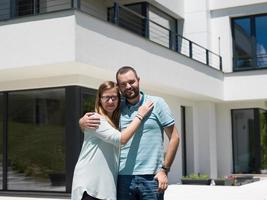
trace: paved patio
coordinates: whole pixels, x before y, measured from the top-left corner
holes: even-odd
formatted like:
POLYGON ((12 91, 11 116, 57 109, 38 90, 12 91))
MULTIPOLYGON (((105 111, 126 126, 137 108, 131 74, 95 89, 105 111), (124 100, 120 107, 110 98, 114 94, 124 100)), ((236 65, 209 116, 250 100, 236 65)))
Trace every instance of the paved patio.
POLYGON ((208 186, 186 185, 170 185, 167 190, 165 194, 165 200, 267 200, 267 179, 240 186, 208 186))
MULTIPOLYGON (((187 185, 183 185, 179 184, 175 185, 170 185, 167 190, 165 194, 165 200, 267 200, 267 179, 266 179, 252 183, 240 186, 209 186, 187 185)), ((16 197, 0 196, 0 200, 55 200, 70 199, 68 198, 44 198, 22 197, 16 197)))

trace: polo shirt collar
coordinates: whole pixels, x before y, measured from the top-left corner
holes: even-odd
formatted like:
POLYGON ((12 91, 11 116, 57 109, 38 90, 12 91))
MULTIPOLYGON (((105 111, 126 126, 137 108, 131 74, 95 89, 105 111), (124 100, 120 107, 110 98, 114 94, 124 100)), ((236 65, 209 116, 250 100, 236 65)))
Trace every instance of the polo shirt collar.
POLYGON ((126 105, 129 107, 138 107, 143 104, 144 100, 144 94, 141 90, 140 92, 140 95, 141 97, 137 103, 135 104, 129 104, 127 101, 126 99, 126 105))

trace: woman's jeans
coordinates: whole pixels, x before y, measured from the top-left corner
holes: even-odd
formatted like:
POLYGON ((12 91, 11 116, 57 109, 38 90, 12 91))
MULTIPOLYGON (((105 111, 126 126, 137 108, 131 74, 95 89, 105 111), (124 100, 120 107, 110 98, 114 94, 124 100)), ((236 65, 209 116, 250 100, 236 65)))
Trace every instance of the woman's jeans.
POLYGON ((154 179, 154 175, 119 175, 118 177, 117 190, 117 200, 163 200, 164 193, 162 192, 158 192, 158 181, 154 179))

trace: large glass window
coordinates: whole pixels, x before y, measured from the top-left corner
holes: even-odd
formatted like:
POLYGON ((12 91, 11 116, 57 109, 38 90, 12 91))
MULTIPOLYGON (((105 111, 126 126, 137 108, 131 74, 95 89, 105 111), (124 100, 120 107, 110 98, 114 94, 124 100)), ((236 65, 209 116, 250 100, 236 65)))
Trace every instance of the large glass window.
POLYGON ((3 111, 4 105, 3 93, 0 93, 0 189, 2 189, 3 175, 2 170, 3 172, 3 161, 2 163, 3 159, 3 127, 4 129, 3 124, 3 113, 4 115, 3 111))
MULTIPOLYGON (((81 103, 82 109, 81 107, 82 115, 83 115, 87 112, 94 112, 95 110, 95 101, 96 95, 94 90, 90 90, 83 88, 81 92, 81 103)), ((80 148, 82 147, 83 139, 83 134, 81 134, 80 143, 80 148)))
POLYGON ((16 0, 16 16, 18 16, 31 15, 35 13, 35 9, 37 6, 35 5, 36 1, 32 0, 16 0))
POLYGON ((92 90, 84 89, 82 91, 82 99, 81 97, 82 103, 81 102, 82 106, 82 113, 85 114, 87 112, 91 112, 95 110, 95 101, 96 91, 92 90))
POLYGON ((260 165, 260 169, 262 169, 267 170, 267 112, 263 110, 260 110, 259 115, 259 120, 260 126, 259 124, 260 134, 260 150, 261 148, 260 156, 261 160, 260 165))
POLYGON ((253 61, 252 49, 251 34, 251 28, 250 19, 248 18, 241 18, 243 19, 238 19, 234 20, 234 26, 233 24, 234 30, 234 44, 235 64, 235 68, 238 69, 246 69, 254 67, 253 66, 252 60, 253 61))
POLYGON ((146 23, 145 18, 147 15, 146 10, 147 4, 145 3, 138 3, 134 4, 131 4, 119 7, 119 12, 115 14, 118 16, 115 16, 114 9, 115 11, 114 7, 108 9, 108 21, 115 22, 113 23, 118 23, 118 25, 122 27, 139 35, 146 37, 146 23), (117 17, 117 19, 114 19, 114 17, 117 17))
POLYGON ((256 55, 257 61, 256 61, 258 68, 267 67, 267 28, 267 15, 265 16, 259 16, 255 17, 256 41, 256 55))
POLYGON ((94 110, 96 90, 75 86, 71 86, 63 88, 45 89, 35 90, 15 91, 0 93, 0 190, 8 191, 12 190, 21 191, 26 191, 71 192, 72 178, 75 165, 78 158, 83 139, 78 122, 79 118, 86 112, 94 110))
POLYGON ((233 115, 232 117, 233 121, 233 127, 234 159, 234 172, 237 173, 249 173, 253 171, 255 171, 255 166, 253 166, 255 162, 254 151, 255 142, 254 141, 255 136, 254 127, 254 114, 253 109, 243 110, 234 110, 232 111, 233 115))
POLYGON ((232 110, 233 146, 234 169, 234 173, 260 173, 260 169, 267 169, 267 116, 267 111, 265 110, 254 108, 256 109, 244 109, 232 110))
POLYGON ((67 9, 71 8, 71 0, 16 0, 15 8, 16 6, 15 15, 18 16, 32 15, 36 14, 50 12, 54 11, 67 9))
POLYGON ((10 18, 10 14, 11 4, 10 0, 1 0, 0 3, 0 20, 10 19, 8 18, 10 18))
POLYGON ((65 89, 51 89, 49 90, 40 90, 28 91, 10 92, 8 98, 8 182, 8 190, 28 190, 51 191, 65 191, 65 89))
POLYGON ((174 48, 175 37, 176 29, 176 20, 158 9, 155 7, 150 5, 149 8, 149 20, 150 18, 149 25, 149 39, 164 46, 168 48, 174 48))
POLYGON ((261 15, 257 16, 251 16, 239 18, 235 18, 232 20, 233 34, 233 43, 234 65, 234 71, 253 69, 262 68, 267 68, 267 37, 266 39, 267 31, 267 15, 261 15))

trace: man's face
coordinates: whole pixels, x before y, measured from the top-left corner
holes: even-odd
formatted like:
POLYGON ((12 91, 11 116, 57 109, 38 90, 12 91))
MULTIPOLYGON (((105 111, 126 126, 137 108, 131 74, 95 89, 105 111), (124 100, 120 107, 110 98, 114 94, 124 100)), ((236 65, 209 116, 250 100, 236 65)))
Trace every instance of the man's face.
POLYGON ((139 94, 139 79, 135 74, 133 71, 129 71, 123 74, 119 74, 117 78, 118 82, 118 85, 121 92, 123 96, 130 100, 136 98, 139 94))

